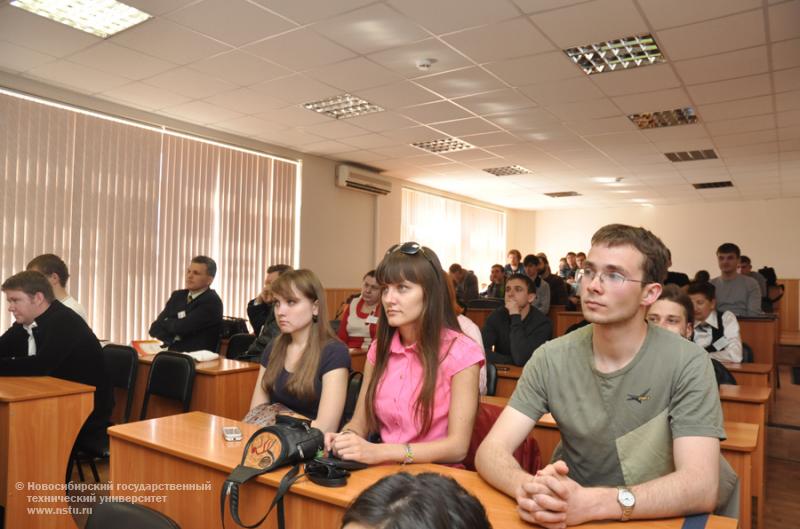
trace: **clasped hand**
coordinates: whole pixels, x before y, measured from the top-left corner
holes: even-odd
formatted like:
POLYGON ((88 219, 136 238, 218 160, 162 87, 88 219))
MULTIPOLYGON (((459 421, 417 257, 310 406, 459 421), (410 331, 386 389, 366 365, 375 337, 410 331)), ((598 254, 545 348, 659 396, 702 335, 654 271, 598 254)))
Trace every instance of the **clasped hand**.
POLYGON ((586 502, 586 489, 567 476, 569 469, 564 461, 560 460, 538 471, 519 487, 516 494, 519 514, 523 520, 541 525, 547 529, 563 529, 568 526, 576 525, 588 521, 589 517, 586 502))

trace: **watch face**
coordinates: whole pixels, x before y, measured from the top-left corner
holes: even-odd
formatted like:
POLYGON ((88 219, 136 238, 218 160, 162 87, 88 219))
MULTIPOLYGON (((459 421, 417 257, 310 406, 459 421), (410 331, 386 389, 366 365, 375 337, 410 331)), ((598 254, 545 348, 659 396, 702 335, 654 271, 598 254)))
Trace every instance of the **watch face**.
POLYGON ((623 506, 628 507, 632 507, 635 503, 635 498, 632 492, 628 490, 620 490, 618 497, 619 501, 623 506))

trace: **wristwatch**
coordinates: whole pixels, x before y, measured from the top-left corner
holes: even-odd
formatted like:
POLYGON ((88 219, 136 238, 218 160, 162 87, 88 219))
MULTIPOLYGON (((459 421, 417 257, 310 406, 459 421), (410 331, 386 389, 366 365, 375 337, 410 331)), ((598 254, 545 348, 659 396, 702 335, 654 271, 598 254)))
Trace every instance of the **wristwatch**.
POLYGON ((631 490, 625 487, 620 486, 618 489, 617 500, 622 509, 621 521, 627 521, 631 518, 635 504, 635 496, 631 490))

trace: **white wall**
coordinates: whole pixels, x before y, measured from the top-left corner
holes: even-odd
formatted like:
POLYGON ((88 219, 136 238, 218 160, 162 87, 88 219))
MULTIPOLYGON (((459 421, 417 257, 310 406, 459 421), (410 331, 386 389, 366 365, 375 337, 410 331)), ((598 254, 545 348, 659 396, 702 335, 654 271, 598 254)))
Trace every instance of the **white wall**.
MULTIPOLYGON (((535 248, 535 238, 536 212, 519 210, 508 210, 507 215, 507 249, 518 249, 521 253, 523 257, 527 254, 532 253, 537 253, 542 250, 535 248)), ((505 264, 505 256, 501 264, 505 264)))
POLYGON ((534 213, 534 243, 536 250, 546 252, 553 267, 557 266, 557 258, 569 251, 588 251, 593 232, 603 225, 616 222, 646 227, 662 239, 672 252, 674 270, 686 272, 691 277, 698 269, 707 269, 714 277, 718 272, 714 250, 723 242, 735 242, 752 260, 754 267, 773 266, 780 278, 800 278, 800 247, 798 233, 800 226, 800 199, 790 199, 713 203, 694 203, 685 205, 648 207, 634 206, 604 209, 541 211, 534 213))

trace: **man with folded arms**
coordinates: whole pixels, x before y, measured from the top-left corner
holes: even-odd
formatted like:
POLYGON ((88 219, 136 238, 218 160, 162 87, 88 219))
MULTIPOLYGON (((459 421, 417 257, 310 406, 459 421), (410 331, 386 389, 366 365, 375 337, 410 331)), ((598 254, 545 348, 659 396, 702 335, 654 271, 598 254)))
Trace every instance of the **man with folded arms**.
POLYGON ((223 304, 217 293, 209 288, 216 274, 216 263, 208 256, 197 256, 192 259, 185 276, 185 289, 174 291, 167 302, 165 307, 150 327, 149 334, 163 342, 168 349, 181 352, 204 350, 215 351, 220 337, 223 315, 223 304))
POLYGON ((476 454, 476 467, 485 480, 515 499, 522 519, 553 529, 598 520, 620 520, 671 517, 711 511, 732 516, 738 515, 737 479, 730 466, 720 458, 719 440, 724 438, 721 409, 712 366, 705 350, 678 335, 645 322, 645 312, 663 290, 659 282, 666 274, 667 250, 661 241, 646 229, 616 224, 603 227, 594 234, 588 258, 577 274, 584 316, 591 324, 541 346, 525 367, 509 402, 476 454), (559 426, 563 443, 554 451, 553 462, 533 476, 521 470, 512 453, 526 439, 541 416, 550 411, 559 426))

